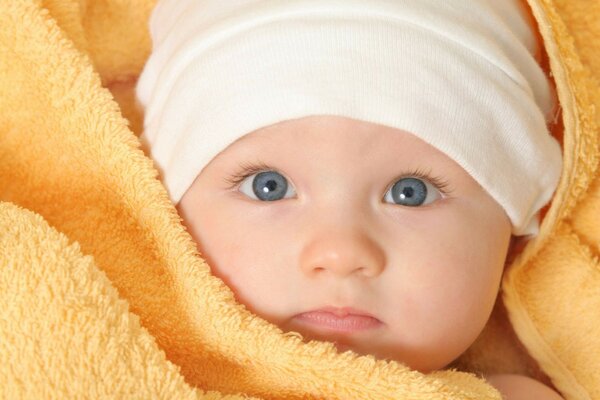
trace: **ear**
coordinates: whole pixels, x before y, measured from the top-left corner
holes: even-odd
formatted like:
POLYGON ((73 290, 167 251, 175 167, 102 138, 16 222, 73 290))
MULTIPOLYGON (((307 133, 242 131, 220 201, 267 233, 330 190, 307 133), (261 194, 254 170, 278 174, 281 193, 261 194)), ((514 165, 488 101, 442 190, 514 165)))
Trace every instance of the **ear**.
POLYGON ((530 236, 517 236, 511 235, 511 238, 508 249, 505 264, 505 269, 511 265, 514 260, 522 251, 530 240, 530 236))

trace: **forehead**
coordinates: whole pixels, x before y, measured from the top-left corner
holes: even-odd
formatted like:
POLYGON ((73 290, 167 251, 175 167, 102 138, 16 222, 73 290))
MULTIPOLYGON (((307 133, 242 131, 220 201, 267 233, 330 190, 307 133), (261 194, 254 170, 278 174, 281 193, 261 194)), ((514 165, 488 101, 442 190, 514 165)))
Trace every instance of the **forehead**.
POLYGON ((275 156, 296 157, 308 157, 312 160, 330 160, 352 158, 353 161, 388 161, 410 163, 427 161, 442 166, 460 167, 444 153, 424 141, 412 133, 399 129, 369 122, 340 116, 326 115, 317 115, 282 121, 248 133, 229 146, 233 155, 246 156, 258 152, 275 156))

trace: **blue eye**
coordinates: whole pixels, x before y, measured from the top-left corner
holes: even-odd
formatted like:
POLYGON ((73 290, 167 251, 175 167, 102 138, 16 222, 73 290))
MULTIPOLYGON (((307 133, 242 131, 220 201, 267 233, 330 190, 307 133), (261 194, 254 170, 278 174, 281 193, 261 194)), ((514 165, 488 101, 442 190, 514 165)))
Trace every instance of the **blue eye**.
POLYGON ((412 177, 407 177, 399 180, 391 187, 386 194, 384 200, 400 205, 412 207, 416 207, 430 203, 442 197, 437 189, 427 181, 412 177))
POLYGON ((292 197, 295 192, 292 186, 288 185, 287 179, 280 174, 274 171, 266 171, 248 176, 241 184, 239 190, 246 195, 252 198, 263 201, 275 201, 283 198, 292 197), (286 196, 289 192, 290 194, 286 196))

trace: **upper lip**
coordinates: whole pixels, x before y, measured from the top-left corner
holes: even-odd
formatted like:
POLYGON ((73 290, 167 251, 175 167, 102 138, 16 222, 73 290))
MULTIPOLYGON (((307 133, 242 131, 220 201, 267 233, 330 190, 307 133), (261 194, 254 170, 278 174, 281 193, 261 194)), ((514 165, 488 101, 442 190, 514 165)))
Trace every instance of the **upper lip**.
POLYGON ((339 317, 345 317, 349 315, 365 316, 377 319, 376 317, 369 313, 359 309, 351 307, 344 307, 326 306, 321 308, 310 310, 303 313, 318 312, 327 312, 335 315, 339 317))

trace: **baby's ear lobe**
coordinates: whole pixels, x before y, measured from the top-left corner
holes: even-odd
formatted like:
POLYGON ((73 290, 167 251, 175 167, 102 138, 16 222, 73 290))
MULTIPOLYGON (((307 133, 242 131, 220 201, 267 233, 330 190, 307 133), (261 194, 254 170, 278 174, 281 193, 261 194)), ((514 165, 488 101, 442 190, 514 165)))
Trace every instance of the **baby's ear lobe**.
POLYGON ((505 267, 510 266, 514 260, 523 250, 526 246, 529 241, 530 240, 528 236, 516 236, 512 235, 509 246, 505 263, 505 267))

